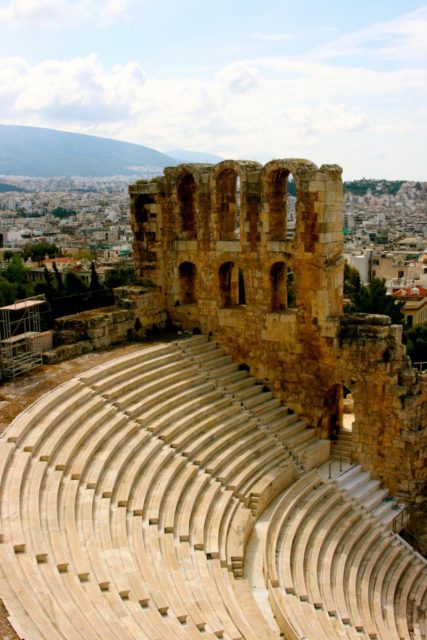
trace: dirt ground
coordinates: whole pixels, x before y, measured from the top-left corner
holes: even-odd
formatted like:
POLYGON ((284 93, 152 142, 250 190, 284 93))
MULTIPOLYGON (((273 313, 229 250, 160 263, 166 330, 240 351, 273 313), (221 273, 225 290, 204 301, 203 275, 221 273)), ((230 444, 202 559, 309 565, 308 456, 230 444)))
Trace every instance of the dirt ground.
MULTIPOLYGON (((28 406, 40 397, 59 385, 82 372, 108 361, 139 349, 145 345, 140 343, 133 343, 101 351, 94 352, 54 365, 38 367, 25 375, 4 383, 0 383, 0 435, 4 432, 11 421, 28 406)), ((7 612, 0 599, 0 640, 20 640, 18 636, 10 625, 7 612)))

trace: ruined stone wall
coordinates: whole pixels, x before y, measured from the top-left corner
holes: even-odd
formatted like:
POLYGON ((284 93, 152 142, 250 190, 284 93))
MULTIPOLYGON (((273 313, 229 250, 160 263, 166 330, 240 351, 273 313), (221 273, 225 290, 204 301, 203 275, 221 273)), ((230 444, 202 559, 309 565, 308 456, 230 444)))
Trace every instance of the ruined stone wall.
POLYGON ((402 326, 391 325, 389 316, 369 316, 361 315, 345 316, 341 319, 337 355, 337 362, 342 382, 353 394, 355 409, 355 421, 353 425, 353 458, 375 477, 383 480, 394 495, 405 499, 412 496, 421 497, 426 478, 427 456, 427 376, 413 368, 402 343, 402 326))
POLYGON ((98 349, 102 349, 132 339, 139 339, 154 328, 161 328, 165 326, 167 317, 166 311, 161 309, 162 303, 157 288, 144 289, 138 285, 114 288, 115 302, 115 307, 96 309, 59 318, 55 320, 54 333, 54 348, 43 353, 43 361, 47 364, 53 364, 98 349))
POLYGON ((212 333, 236 359, 248 364, 255 375, 273 388, 324 437, 334 432, 338 426, 343 384, 354 393, 357 425, 354 434, 354 457, 397 494, 408 500, 420 499, 425 484, 426 442, 426 382, 409 367, 399 328, 391 326, 386 318, 343 318, 343 234, 341 169, 335 165, 316 166, 307 160, 282 159, 263 165, 252 162, 225 161, 216 165, 183 165, 165 170, 163 178, 151 183, 138 182, 130 187, 132 224, 138 275, 142 280, 148 279, 158 287, 160 310, 166 310, 170 319, 183 327, 212 333), (292 174, 296 190, 295 213, 287 185, 292 174))
POLYGON ((228 161, 215 165, 184 165, 166 170, 162 183, 138 183, 131 187, 131 221, 134 234, 134 248, 139 277, 151 279, 161 290, 169 317, 186 328, 198 327, 204 332, 212 332, 237 358, 248 363, 255 374, 273 386, 286 397, 294 409, 307 416, 315 426, 323 403, 321 384, 313 393, 312 376, 328 381, 333 357, 331 349, 336 324, 328 320, 339 314, 342 304, 342 194, 341 171, 337 166, 324 166, 319 169, 311 162, 293 159, 272 161, 263 167, 257 163, 228 161), (291 173, 297 192, 295 229, 291 229, 283 215, 287 202, 287 182, 291 173), (288 300, 288 290, 293 286, 295 300, 288 300), (302 361, 307 372, 302 385, 301 374, 302 361))

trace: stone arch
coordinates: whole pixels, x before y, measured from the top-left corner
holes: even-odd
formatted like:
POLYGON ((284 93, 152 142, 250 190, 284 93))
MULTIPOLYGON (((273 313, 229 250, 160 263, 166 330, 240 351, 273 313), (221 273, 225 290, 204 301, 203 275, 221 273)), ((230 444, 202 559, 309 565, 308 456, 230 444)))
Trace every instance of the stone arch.
POLYGON ((270 310, 274 312, 285 310, 287 306, 287 281, 286 277, 287 273, 287 268, 285 262, 281 261, 273 263, 270 269, 270 310))
POLYGON ((271 161, 265 165, 263 172, 263 191, 264 209, 268 222, 267 239, 280 241, 291 240, 295 237, 298 224, 298 219, 302 208, 299 198, 300 182, 302 174, 318 169, 313 163, 303 160, 284 159, 271 161))
POLYGON ((217 229, 217 236, 219 240, 235 240, 244 237, 250 233, 256 234, 257 218, 256 202, 253 203, 251 230, 247 232, 246 227, 248 209, 246 184, 249 173, 253 171, 261 171, 261 164, 250 161, 234 161, 228 160, 215 165, 211 173, 211 180, 210 185, 212 197, 212 208, 215 213, 217 229))
POLYGON ((196 290, 196 274, 197 272, 195 263, 185 261, 180 264, 178 269, 179 273, 180 292, 179 297, 180 304, 184 305, 188 304, 192 304, 197 301, 196 290))
POLYGON ((238 198, 237 189, 238 173, 232 168, 225 168, 217 175, 216 182, 217 215, 219 231, 219 239, 224 240, 232 240, 237 238, 236 230, 239 228, 238 207, 238 198))
POLYGON ((179 214, 179 232, 187 239, 193 239, 197 237, 196 216, 196 207, 197 189, 195 179, 191 172, 185 172, 178 178, 177 185, 177 198, 179 214))
POLYGON ((229 307, 237 304, 238 296, 238 275, 237 277, 234 262, 228 261, 221 264, 218 271, 219 277, 219 285, 220 307, 229 307))

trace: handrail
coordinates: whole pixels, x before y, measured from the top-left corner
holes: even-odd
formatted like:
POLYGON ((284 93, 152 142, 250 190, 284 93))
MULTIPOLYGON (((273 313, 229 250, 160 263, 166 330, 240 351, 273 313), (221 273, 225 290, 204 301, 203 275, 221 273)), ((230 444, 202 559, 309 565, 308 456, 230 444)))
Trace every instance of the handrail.
POLYGON ((403 529, 406 525, 410 518, 409 514, 409 510, 406 508, 402 508, 392 521, 392 529, 393 533, 397 533, 403 529))

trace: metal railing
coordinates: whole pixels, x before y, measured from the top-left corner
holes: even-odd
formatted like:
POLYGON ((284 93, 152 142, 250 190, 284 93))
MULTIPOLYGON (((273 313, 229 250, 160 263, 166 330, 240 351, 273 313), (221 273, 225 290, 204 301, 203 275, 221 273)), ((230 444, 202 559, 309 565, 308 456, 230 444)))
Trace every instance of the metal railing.
POLYGON ((392 529, 393 533, 399 533, 403 529, 404 529, 410 518, 410 513, 408 508, 402 508, 392 521, 392 529))

